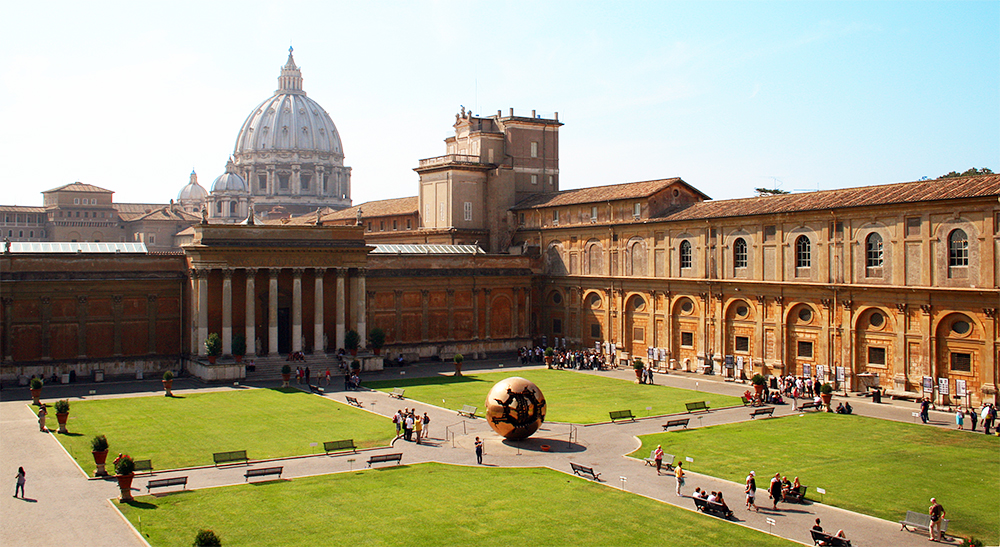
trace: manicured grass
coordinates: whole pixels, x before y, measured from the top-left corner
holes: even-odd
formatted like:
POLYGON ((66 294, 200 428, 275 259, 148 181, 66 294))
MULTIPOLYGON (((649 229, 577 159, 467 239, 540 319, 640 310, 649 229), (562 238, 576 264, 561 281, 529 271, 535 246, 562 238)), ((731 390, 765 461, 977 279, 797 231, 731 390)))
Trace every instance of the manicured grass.
MULTIPOLYGON (((451 375, 370 382, 365 386, 389 392, 394 387, 406 388, 406 398, 457 410, 466 404, 478 407, 481 416, 484 409, 486 395, 496 382, 512 376, 520 376, 537 384, 545 396, 547 403, 546 421, 586 424, 609 421, 608 411, 630 409, 637 417, 685 412, 685 402, 708 400, 712 408, 716 408, 741 404, 739 398, 656 385, 643 385, 624 380, 565 370, 531 369, 508 372, 478 374, 455 377, 451 375)), ((400 407, 407 406, 402 401, 400 407)))
POLYGON ((461 467, 438 464, 423 464, 185 492, 157 497, 139 497, 134 504, 118 506, 138 530, 141 517, 143 534, 153 546, 190 546, 199 528, 209 528, 219 534, 224 545, 312 546, 325 544, 395 546, 450 545, 610 546, 614 545, 703 546, 742 545, 789 546, 798 544, 746 528, 547 469, 461 467))
MULTIPOLYGON (((756 470, 759 488, 766 488, 774 473, 800 478, 801 483, 809 487, 807 497, 828 504, 894 521, 902 520, 907 510, 926 512, 931 497, 936 497, 946 510, 950 522, 949 533, 975 535, 995 545, 998 538, 998 508, 1000 504, 1000 466, 997 437, 856 416, 816 413, 656 434, 641 437, 642 447, 631 455, 638 458, 644 458, 659 444, 679 459, 693 457, 689 470, 741 483, 750 470, 756 470), (814 487, 825 488, 826 495, 816 494, 814 487)), ((763 491, 764 502, 770 503, 763 491)))
POLYGON ((161 396, 72 402, 68 428, 72 435, 56 435, 72 456, 88 474, 95 469, 89 441, 97 434, 105 434, 110 443, 108 466, 118 452, 127 453, 138 459, 151 459, 156 470, 213 464, 212 453, 246 449, 251 459, 259 459, 323 453, 322 442, 353 438, 358 447, 386 446, 395 435, 391 420, 330 400, 294 389, 249 389, 236 391, 192 394, 171 398, 161 396))

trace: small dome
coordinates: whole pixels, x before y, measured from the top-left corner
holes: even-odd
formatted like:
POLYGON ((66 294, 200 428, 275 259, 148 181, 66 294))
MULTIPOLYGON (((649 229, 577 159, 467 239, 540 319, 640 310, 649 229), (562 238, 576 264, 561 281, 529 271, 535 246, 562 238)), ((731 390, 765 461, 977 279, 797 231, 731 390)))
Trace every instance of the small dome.
POLYGON ((248 192, 248 186, 246 182, 241 176, 236 173, 234 164, 231 159, 227 164, 226 172, 214 180, 212 187, 212 192, 248 192))
POLYGON ((188 184, 184 186, 178 195, 178 201, 184 201, 195 200, 199 201, 203 200, 208 196, 208 192, 198 183, 196 174, 193 170, 190 176, 190 180, 188 184))

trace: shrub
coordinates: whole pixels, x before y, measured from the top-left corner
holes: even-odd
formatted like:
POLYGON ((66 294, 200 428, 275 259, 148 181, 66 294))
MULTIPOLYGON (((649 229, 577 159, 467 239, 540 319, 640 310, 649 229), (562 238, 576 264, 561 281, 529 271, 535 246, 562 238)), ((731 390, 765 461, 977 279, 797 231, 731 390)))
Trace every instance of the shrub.
POLYGON ((92 451, 96 452, 100 452, 108 450, 109 444, 107 440, 105 435, 96 435, 91 441, 92 451))
POLYGON ((221 547, 222 544, 220 538, 211 530, 200 530, 197 534, 193 545, 196 547, 221 547))
POLYGON ((637 370, 642 369, 644 368, 644 364, 641 358, 639 357, 635 357, 633 361, 633 368, 637 370))
POLYGON ((168 370, 168 371, 164 372, 163 376, 163 380, 165 381, 169 381, 173 380, 174 376, 172 372, 168 370))
POLYGON ((233 336, 231 344, 231 354, 235 356, 242 356, 246 354, 246 339, 244 335, 240 334, 237 334, 233 336))
POLYGON ((755 374, 751 379, 751 383, 754 385, 765 385, 766 381, 765 377, 763 375, 759 374, 755 374))
POLYGON ((554 349, 551 347, 547 347, 544 351, 544 355, 547 357, 551 357, 554 356, 554 349))
POLYGON ((286 364, 282 366, 281 371, 282 374, 290 374, 291 372, 291 367, 286 364))
POLYGON ((460 353, 456 353, 453 358, 453 362, 457 364, 461 364, 464 360, 464 356, 460 353))
POLYGON ((384 331, 380 328, 374 328, 369 334, 369 343, 372 348, 377 349, 381 349, 385 344, 386 339, 386 335, 384 331))
POLYGON ((828 383, 823 383, 819 391, 823 394, 830 394, 834 391, 832 385, 828 383))
POLYGON ((124 455, 120 455, 114 462, 116 474, 119 475, 129 475, 134 473, 135 465, 133 458, 126 454, 124 455))
POLYGON ((210 333, 205 342, 206 351, 209 356, 220 356, 222 353, 222 343, 221 338, 218 333, 210 333))
POLYGON ((359 346, 360 342, 360 337, 358 333, 354 330, 350 330, 345 333, 345 339, 344 343, 347 350, 357 350, 359 346))
POLYGON ((43 385, 43 381, 39 378, 32 378, 30 382, 30 389, 41 389, 43 385))
POLYGON ((57 400, 54 405, 56 413, 59 414, 68 413, 70 409, 70 405, 69 401, 64 399, 65 400, 57 400))
POLYGON ((351 370, 354 371, 359 371, 361 368, 361 364, 359 360, 353 360, 350 365, 351 370))
POLYGON ((959 547, 983 547, 984 545, 983 541, 973 537, 969 537, 967 538, 962 538, 962 542, 960 543, 959 547))

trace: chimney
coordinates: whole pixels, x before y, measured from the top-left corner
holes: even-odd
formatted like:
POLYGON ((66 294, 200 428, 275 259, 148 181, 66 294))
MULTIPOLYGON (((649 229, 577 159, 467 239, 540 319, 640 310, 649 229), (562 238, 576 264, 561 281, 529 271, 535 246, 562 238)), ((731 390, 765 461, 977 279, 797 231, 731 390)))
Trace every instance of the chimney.
POLYGON ((536 111, 533 109, 531 112, 531 116, 532 118, 536 118, 536 111))
POLYGON ((514 117, 514 109, 511 107, 509 110, 509 117, 514 117))
POLYGON ((558 112, 556 112, 555 111, 554 116, 555 121, 558 121, 558 112))

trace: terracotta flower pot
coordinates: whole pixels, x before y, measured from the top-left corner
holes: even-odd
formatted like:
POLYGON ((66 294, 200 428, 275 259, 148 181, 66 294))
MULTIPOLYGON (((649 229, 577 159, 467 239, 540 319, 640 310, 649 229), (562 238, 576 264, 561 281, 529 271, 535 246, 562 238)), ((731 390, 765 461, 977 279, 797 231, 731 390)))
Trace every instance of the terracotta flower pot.
POLYGON ((234 361, 237 363, 241 363, 243 359, 244 356, 242 355, 233 355, 234 361))
POLYGON ((94 458, 97 469, 95 471, 95 476, 107 476, 108 474, 105 468, 106 461, 108 453, 108 449, 103 451, 93 451, 92 454, 94 458))
POLYGON ((65 413, 57 413, 56 415, 59 427, 58 432, 63 434, 68 433, 66 426, 68 420, 69 412, 65 413))
POLYGON ((757 396, 761 396, 760 395, 763 391, 765 387, 763 384, 754 384, 754 388, 757 396))
POLYGON ((163 386, 165 390, 165 396, 170 397, 172 397, 172 388, 173 380, 162 380, 163 386))
POLYGON ((283 373, 281 374, 283 383, 282 387, 288 387, 289 385, 291 374, 289 373, 283 373))
POLYGON ((124 503, 134 501, 131 492, 131 487, 134 477, 134 473, 126 475, 118 475, 116 476, 120 490, 121 495, 120 499, 120 503, 124 503))
POLYGON ((37 389, 29 389, 30 392, 33 399, 33 404, 39 407, 40 403, 41 388, 37 389))
POLYGON ((210 364, 215 364, 217 360, 217 356, 211 355, 207 357, 210 364))
POLYGON ((823 403, 826 407, 828 412, 831 412, 830 407, 832 399, 832 394, 821 393, 820 396, 823 403))

